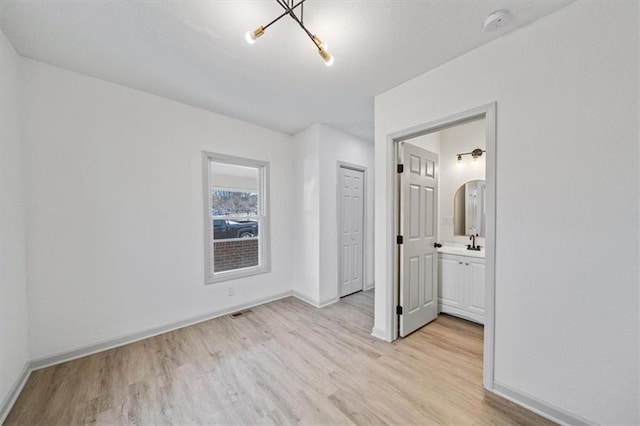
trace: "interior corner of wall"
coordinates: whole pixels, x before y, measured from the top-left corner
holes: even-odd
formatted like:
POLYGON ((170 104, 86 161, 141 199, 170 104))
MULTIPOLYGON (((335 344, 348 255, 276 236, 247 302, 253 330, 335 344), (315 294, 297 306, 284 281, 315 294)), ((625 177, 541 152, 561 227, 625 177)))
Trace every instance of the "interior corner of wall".
POLYGON ((302 292, 294 289, 292 293, 294 297, 306 303, 315 307, 320 307, 319 299, 317 298, 302 292))

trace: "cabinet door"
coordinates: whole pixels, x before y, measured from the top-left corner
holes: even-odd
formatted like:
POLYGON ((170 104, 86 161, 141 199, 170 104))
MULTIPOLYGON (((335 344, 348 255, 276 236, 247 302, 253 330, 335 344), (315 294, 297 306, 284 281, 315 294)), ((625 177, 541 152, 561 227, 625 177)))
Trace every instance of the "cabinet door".
POLYGON ((439 298, 442 304, 445 304, 449 306, 462 306, 461 287, 462 276, 461 276, 463 261, 463 257, 453 256, 441 255, 439 261, 439 274, 438 279, 439 289, 439 298))
POLYGON ((467 273, 467 286, 466 290, 467 296, 467 304, 466 309, 474 313, 480 314, 484 317, 485 309, 485 268, 484 259, 467 258, 464 260, 467 273))

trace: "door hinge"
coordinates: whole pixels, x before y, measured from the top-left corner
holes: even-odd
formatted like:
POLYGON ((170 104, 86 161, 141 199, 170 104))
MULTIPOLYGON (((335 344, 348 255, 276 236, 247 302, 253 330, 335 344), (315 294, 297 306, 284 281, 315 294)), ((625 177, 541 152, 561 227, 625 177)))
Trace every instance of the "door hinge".
POLYGON ((403 173, 404 169, 404 165, 402 164, 397 164, 397 173, 403 173))
POLYGON ((403 310, 402 306, 398 305, 397 304, 396 310, 396 314, 399 315, 403 315, 403 310))
POLYGON ((400 245, 403 244, 403 237, 402 235, 398 235, 396 238, 397 245, 398 244, 400 245))

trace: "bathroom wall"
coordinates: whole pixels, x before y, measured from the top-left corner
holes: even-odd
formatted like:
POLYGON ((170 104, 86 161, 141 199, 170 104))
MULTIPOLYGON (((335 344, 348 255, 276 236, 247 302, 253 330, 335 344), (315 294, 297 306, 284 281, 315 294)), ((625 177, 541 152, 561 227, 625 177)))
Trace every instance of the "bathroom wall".
MULTIPOLYGON (((485 120, 482 119, 456 126, 436 132, 409 139, 406 142, 430 151, 439 155, 439 173, 438 206, 439 227, 438 242, 445 243, 468 244, 468 237, 462 236, 454 236, 453 220, 454 216, 454 195, 460 186, 469 181, 478 179, 485 180, 485 155, 474 161, 470 156, 463 156, 463 162, 457 162, 457 154, 469 152, 476 148, 485 149, 485 120)), ((478 243, 484 246, 484 238, 479 238, 478 243)))
POLYGON ((408 140, 406 142, 424 149, 434 153, 440 155, 441 151, 441 132, 439 131, 415 137, 408 140))
MULTIPOLYGON (((457 154, 469 152, 476 148, 485 149, 485 131, 486 121, 483 119, 464 124, 440 131, 441 150, 440 159, 440 178, 439 182, 440 196, 440 212, 439 241, 443 243, 468 243, 468 237, 462 236, 454 236, 453 220, 454 216, 454 196, 458 188, 465 183, 475 179, 485 180, 485 155, 475 160, 469 155, 463 156, 462 162, 457 162, 457 154)), ((484 245, 484 238, 479 238, 479 244, 484 245)))

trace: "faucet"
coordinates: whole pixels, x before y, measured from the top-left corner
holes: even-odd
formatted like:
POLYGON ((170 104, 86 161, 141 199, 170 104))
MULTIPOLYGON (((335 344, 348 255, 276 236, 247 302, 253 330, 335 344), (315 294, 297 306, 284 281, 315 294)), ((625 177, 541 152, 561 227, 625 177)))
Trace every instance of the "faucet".
POLYGON ((471 245, 467 245, 467 249, 469 250, 480 251, 481 247, 479 246, 480 245, 476 246, 476 237, 479 235, 477 234, 473 234, 470 236, 470 240, 472 240, 472 244, 471 245))

